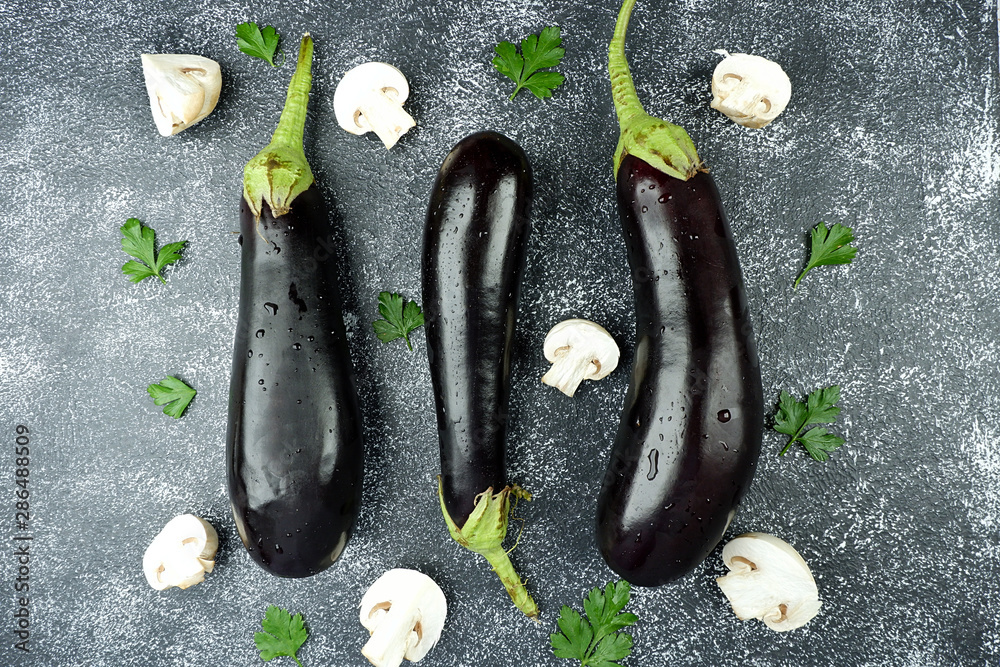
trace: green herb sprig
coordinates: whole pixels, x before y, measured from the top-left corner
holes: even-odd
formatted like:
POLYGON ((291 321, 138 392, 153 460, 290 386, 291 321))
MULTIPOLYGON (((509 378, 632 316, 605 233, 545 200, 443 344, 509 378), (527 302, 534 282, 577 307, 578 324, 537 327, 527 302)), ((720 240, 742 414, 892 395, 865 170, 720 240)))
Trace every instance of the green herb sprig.
POLYGON ((379 312, 384 319, 373 321, 373 327, 379 339, 383 342, 388 342, 400 338, 404 339, 409 350, 413 349, 408 335, 415 329, 424 324, 424 316, 418 304, 412 300, 407 302, 398 294, 384 291, 379 294, 379 312))
POLYGON ((180 254, 187 241, 169 243, 163 246, 157 254, 155 247, 155 233, 153 229, 143 225, 139 219, 130 217, 120 229, 122 234, 121 247, 124 252, 140 261, 130 260, 122 266, 122 271, 132 283, 137 283, 149 277, 157 277, 162 283, 167 282, 162 274, 163 267, 176 262, 181 258, 180 254))
POLYGON ((807 265, 795 281, 793 289, 797 287, 802 278, 812 269, 824 265, 838 265, 851 263, 856 255, 857 249, 849 245, 855 238, 852 229, 836 223, 829 228, 822 222, 811 231, 811 246, 810 257, 807 265))
POLYGON ((308 634, 301 614, 292 615, 285 609, 269 604, 261 624, 263 632, 255 632, 253 639, 261 658, 265 662, 281 656, 291 657, 299 667, 303 667, 297 656, 297 652, 308 638, 308 634))
POLYGON ((268 25, 261 29, 255 22, 246 22, 237 25, 236 30, 237 43, 239 50, 246 54, 266 61, 273 67, 277 67, 274 58, 277 52, 280 36, 272 26, 268 25))
POLYGON ((147 392, 157 406, 163 406, 163 412, 169 416, 178 419, 182 416, 196 394, 195 390, 182 381, 172 376, 168 376, 159 383, 150 384, 147 388, 147 392))
POLYGON ((599 587, 592 589, 584 600, 585 618, 568 606, 563 606, 557 622, 561 632, 550 635, 550 643, 555 656, 579 661, 582 667, 618 667, 618 662, 630 654, 633 645, 632 636, 618 631, 635 623, 638 619, 634 614, 622 612, 630 599, 630 585, 624 581, 608 583, 604 590, 599 587))
POLYGON ((811 457, 818 461, 826 461, 829 457, 829 453, 843 445, 846 440, 828 432, 826 428, 816 427, 803 432, 808 425, 834 423, 841 410, 836 404, 840 399, 840 386, 835 385, 815 390, 808 395, 805 403, 798 401, 785 391, 781 392, 774 428, 777 432, 790 436, 790 439, 778 455, 782 456, 797 442, 801 443, 811 457))
POLYGON ((508 98, 512 100, 521 89, 528 89, 539 99, 551 97, 553 90, 565 81, 564 74, 552 71, 538 71, 559 65, 566 52, 561 47, 560 27, 551 26, 543 29, 539 35, 531 35, 520 41, 521 53, 519 54, 516 46, 508 41, 500 42, 494 49, 497 55, 493 58, 492 63, 497 70, 515 82, 516 86, 508 98))

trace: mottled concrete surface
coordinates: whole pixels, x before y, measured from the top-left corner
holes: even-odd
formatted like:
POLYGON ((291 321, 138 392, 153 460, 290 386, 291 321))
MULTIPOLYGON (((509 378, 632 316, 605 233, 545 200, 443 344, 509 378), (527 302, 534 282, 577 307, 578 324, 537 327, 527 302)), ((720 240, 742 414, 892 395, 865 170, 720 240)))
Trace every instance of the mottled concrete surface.
MULTIPOLYGON (((251 635, 269 602, 303 613, 313 634, 300 655, 304 665, 364 666, 356 607, 364 587, 391 566, 416 566, 441 582, 452 610, 444 636, 425 664, 451 666, 559 665, 546 646, 559 608, 612 576, 594 549, 595 499, 627 383, 626 368, 569 398, 539 383, 543 334, 557 321, 574 315, 601 321, 620 342, 626 367, 632 356, 632 298, 614 201, 610 162, 617 135, 605 70, 606 48, 617 6, 589 2, 246 2, 2 0, 0 4, 0 168, 7 209, 0 226, 0 480, 0 665, 258 665, 251 635), (337 218, 345 305, 368 437, 364 503, 356 534, 339 564, 309 581, 273 579, 249 560, 234 531, 225 490, 224 447, 230 358, 238 291, 237 213, 242 165, 268 141, 292 67, 273 68, 236 50, 233 27, 243 19, 276 25, 290 51, 306 29, 316 38, 315 82, 305 149, 337 218), (458 139, 478 129, 499 130, 520 142, 534 165, 537 192, 514 362, 510 475, 536 495, 517 510, 525 525, 514 559, 543 611, 538 626, 518 615, 487 568, 448 539, 436 502, 437 443, 424 338, 417 331, 414 350, 378 343, 370 329, 380 289, 419 295, 420 240, 429 189, 443 156, 458 139), (331 104, 336 81, 349 67, 372 58, 394 63, 409 76, 416 127, 388 154, 375 139, 351 136, 337 128, 331 104), (215 114, 179 137, 161 138, 151 120, 138 58, 142 52, 191 52, 219 60, 225 83, 215 114), (164 522, 183 511, 201 514, 218 526, 222 544, 216 573, 189 591, 154 592, 141 577, 140 555, 164 522), (563 27, 567 83, 545 104, 526 95, 507 101, 508 83, 490 66, 491 46, 553 24, 563 27), (156 228, 162 241, 190 240, 167 283, 132 284, 122 275, 118 227, 131 215, 156 228), (30 654, 15 650, 17 535, 30 534, 30 654), (172 421, 151 404, 144 387, 167 374, 179 375, 199 392, 184 419, 172 421), (14 441, 18 423, 30 428, 30 526, 17 530, 14 441)), ((994 0, 825 0, 673 0, 637 6, 628 47, 639 92, 649 111, 686 126, 716 176, 736 235, 757 333, 767 402, 837 382, 843 387, 843 417, 834 428, 848 443, 823 465, 799 451, 778 459, 781 437, 768 429, 755 483, 730 532, 770 531, 790 541, 813 567, 824 603, 821 615, 801 630, 781 635, 734 617, 713 579, 724 572, 718 552, 677 585, 635 591, 635 651, 624 665, 995 665, 1000 659, 1000 459, 998 152, 997 20, 994 0), (767 56, 784 64, 795 91, 787 112, 763 131, 747 132, 708 107, 715 47, 767 56), (807 231, 821 220, 853 226, 860 252, 853 266, 818 268, 793 292, 791 283, 807 258, 807 231)))

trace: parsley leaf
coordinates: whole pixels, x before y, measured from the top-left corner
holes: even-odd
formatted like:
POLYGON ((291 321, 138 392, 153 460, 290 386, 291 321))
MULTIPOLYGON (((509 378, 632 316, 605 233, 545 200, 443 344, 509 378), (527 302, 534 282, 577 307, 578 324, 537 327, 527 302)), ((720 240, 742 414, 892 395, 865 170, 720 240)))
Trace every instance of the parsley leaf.
POLYGON ((838 265, 851 263, 857 253, 857 249, 848 245, 854 240, 853 229, 836 223, 828 229, 825 223, 822 222, 811 231, 811 245, 810 258, 808 264, 795 281, 793 289, 797 287, 802 278, 813 268, 824 265, 838 265))
POLYGON ((803 433, 808 425, 834 423, 841 410, 835 405, 840 399, 840 386, 834 385, 829 387, 818 389, 809 394, 805 403, 799 402, 786 391, 780 393, 778 412, 775 418, 774 430, 792 437, 779 454, 783 456, 796 441, 800 442, 812 458, 818 461, 826 461, 829 457, 829 453, 841 446, 845 440, 830 433, 824 427, 815 427, 803 433))
POLYGON ((540 99, 552 96, 552 90, 564 82, 565 78, 561 73, 548 71, 542 72, 537 70, 558 66, 565 53, 561 47, 560 27, 552 26, 543 29, 539 35, 531 35, 521 40, 521 55, 513 44, 505 40, 494 48, 497 56, 491 61, 497 70, 514 81, 517 86, 508 98, 512 100, 521 89, 526 88, 540 99))
POLYGON ((568 606, 563 606, 557 623, 561 632, 550 635, 550 642, 555 657, 579 660, 581 667, 617 667, 619 661, 628 656, 632 648, 632 636, 617 632, 639 620, 633 613, 622 613, 630 598, 630 585, 624 581, 608 583, 604 591, 599 587, 592 589, 584 601, 585 618, 568 606))
POLYGON ((255 632, 254 641, 262 660, 266 662, 281 656, 291 657, 297 665, 302 666, 296 654, 308 637, 301 614, 290 615, 288 611, 273 605, 269 605, 261 624, 264 632, 255 632))
POLYGON ((129 218, 120 229, 123 236, 120 242, 123 252, 141 261, 130 260, 122 266, 123 273, 128 276, 131 282, 137 283, 151 276, 159 278, 162 282, 166 282, 161 273, 163 268, 170 264, 177 262, 180 258, 180 252, 188 241, 183 241, 166 244, 160 250, 158 254, 155 250, 155 233, 153 229, 145 226, 136 218, 129 218))
POLYGON ((163 412, 177 420, 182 416, 188 406, 196 395, 196 391, 182 381, 172 376, 168 376, 159 383, 149 384, 147 391, 157 406, 163 406, 163 412))
POLYGON ((383 291, 379 295, 379 312, 384 319, 373 322, 373 327, 379 339, 383 342, 389 342, 398 338, 403 338, 411 352, 412 348, 408 334, 418 327, 424 324, 424 316, 419 306, 413 301, 405 302, 404 308, 404 299, 398 294, 383 291))
POLYGON ((274 60, 280 38, 274 27, 269 25, 261 29, 253 22, 240 23, 236 28, 237 43, 240 51, 250 56, 259 58, 276 67, 274 60))

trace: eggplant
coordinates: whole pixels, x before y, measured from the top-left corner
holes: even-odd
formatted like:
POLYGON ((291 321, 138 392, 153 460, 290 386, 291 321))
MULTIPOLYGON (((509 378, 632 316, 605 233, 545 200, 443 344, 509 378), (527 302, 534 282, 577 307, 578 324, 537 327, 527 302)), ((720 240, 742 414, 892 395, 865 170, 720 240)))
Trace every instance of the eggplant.
POLYGON ((763 425, 763 398, 758 359, 738 256, 718 190, 684 129, 647 115, 639 102, 624 53, 624 37, 634 0, 624 0, 608 55, 612 86, 622 136, 615 157, 617 200, 632 274, 636 316, 636 339, 631 380, 598 502, 596 543, 607 564, 620 576, 636 586, 659 586, 688 574, 718 545, 751 483, 760 449, 763 425))
POLYGON ((459 544, 485 557, 497 572, 515 604, 530 617, 537 618, 538 611, 502 546, 512 502, 531 497, 517 485, 508 485, 506 466, 506 441, 511 359, 519 293, 529 230, 529 213, 533 185, 531 167, 522 149, 510 139, 494 132, 480 132, 461 140, 445 158, 433 187, 426 222, 422 268, 422 293, 428 354, 435 399, 441 462, 438 499, 450 533, 459 544))
POLYGON ((311 75, 312 41, 307 33, 301 43, 297 67, 290 84, 286 104, 271 143, 248 163, 244 175, 244 195, 241 205, 241 276, 239 309, 230 388, 226 458, 229 495, 238 532, 251 557, 267 571, 281 577, 306 577, 324 570, 339 558, 352 533, 361 500, 364 451, 361 417, 338 291, 338 269, 324 248, 330 248, 333 232, 322 194, 314 182, 302 145, 311 75))

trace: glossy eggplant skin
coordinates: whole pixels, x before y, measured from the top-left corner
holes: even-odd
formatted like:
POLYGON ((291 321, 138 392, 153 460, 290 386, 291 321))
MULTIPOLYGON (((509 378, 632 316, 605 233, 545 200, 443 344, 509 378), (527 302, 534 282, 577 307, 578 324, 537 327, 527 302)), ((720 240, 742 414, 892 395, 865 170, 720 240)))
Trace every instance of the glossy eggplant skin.
POLYGON ((611 568, 631 584, 656 587, 685 575, 703 561, 719 543, 752 479, 760 449, 763 424, 763 404, 759 365, 738 257, 712 176, 701 171, 686 181, 671 177, 631 155, 624 157, 617 175, 617 197, 633 280, 637 328, 631 383, 598 503, 597 538, 600 551, 611 568))
POLYGON ((518 299, 529 229, 529 212, 532 195, 532 171, 523 150, 513 141, 497 133, 481 132, 461 140, 445 158, 433 188, 427 216, 422 267, 423 299, 428 354, 436 405, 440 447, 443 497, 447 510, 458 526, 462 526, 473 508, 475 497, 492 487, 494 494, 506 487, 506 440, 511 358, 518 299))
POLYGON ((241 278, 239 312, 232 369, 227 442, 228 488, 238 531, 252 558, 269 572, 282 577, 312 576, 330 566, 340 555, 352 533, 361 500, 364 451, 361 418, 341 307, 336 263, 329 251, 334 238, 321 192, 314 184, 297 197, 288 214, 275 218, 265 201, 259 223, 244 199, 241 208, 241 278))

